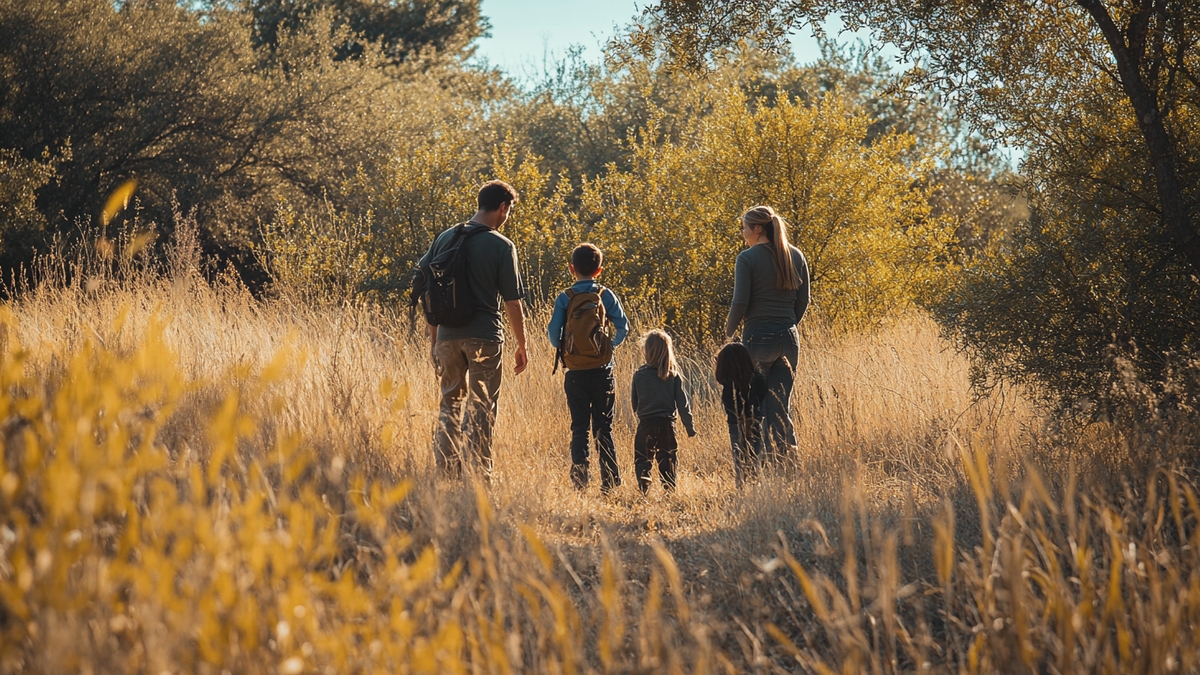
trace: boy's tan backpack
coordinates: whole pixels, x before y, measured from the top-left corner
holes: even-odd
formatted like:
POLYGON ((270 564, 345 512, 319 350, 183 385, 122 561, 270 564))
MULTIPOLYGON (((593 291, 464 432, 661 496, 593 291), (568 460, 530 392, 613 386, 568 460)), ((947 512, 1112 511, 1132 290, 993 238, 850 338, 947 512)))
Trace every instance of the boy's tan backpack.
MULTIPOLYGON (((612 339, 606 330, 607 318, 600 294, 604 291, 603 287, 598 287, 596 291, 579 292, 572 288, 565 291, 569 299, 566 311, 566 319, 560 344, 558 357, 566 368, 579 370, 599 368, 606 365, 611 361, 613 352, 612 339)), ((556 358, 555 373, 558 365, 556 358)))

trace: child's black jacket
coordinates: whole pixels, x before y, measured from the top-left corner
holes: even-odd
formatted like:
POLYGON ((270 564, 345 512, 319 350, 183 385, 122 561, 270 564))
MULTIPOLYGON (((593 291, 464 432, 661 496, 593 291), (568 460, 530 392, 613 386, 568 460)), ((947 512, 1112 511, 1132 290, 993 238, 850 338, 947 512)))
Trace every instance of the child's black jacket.
POLYGON ((739 419, 750 417, 758 419, 762 418, 762 406, 767 394, 767 386, 764 376, 757 372, 752 379, 748 392, 737 392, 732 384, 726 384, 722 386, 722 401, 729 424, 736 424, 739 419))

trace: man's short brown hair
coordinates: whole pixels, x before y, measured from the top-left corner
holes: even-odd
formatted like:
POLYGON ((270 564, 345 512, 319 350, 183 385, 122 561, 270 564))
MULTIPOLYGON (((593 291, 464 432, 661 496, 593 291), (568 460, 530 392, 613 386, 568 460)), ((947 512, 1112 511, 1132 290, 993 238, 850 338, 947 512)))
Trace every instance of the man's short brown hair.
POLYGON ((515 189, 505 182, 498 180, 493 180, 486 183, 480 188, 477 199, 478 209, 487 212, 496 211, 502 204, 507 203, 511 204, 519 202, 519 195, 515 189))
POLYGON ((599 248, 593 244, 585 242, 579 245, 573 252, 571 258, 571 262, 577 274, 586 277, 591 277, 600 269, 603 263, 603 255, 599 248))

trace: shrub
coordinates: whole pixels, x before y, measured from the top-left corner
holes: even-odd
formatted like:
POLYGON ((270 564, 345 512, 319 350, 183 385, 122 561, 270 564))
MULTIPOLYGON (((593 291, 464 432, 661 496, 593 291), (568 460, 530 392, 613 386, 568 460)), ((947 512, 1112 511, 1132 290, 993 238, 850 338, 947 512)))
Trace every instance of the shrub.
POLYGON ((697 343, 723 335, 724 318, 732 295, 734 259, 742 246, 739 219, 744 210, 756 204, 771 204, 792 224, 791 238, 810 260, 814 302, 827 319, 842 330, 870 326, 919 299, 938 277, 953 230, 949 220, 930 217, 927 190, 915 184, 930 165, 927 160, 905 161, 914 141, 905 134, 886 133, 866 144, 870 118, 834 94, 809 106, 782 95, 770 105, 750 100, 736 89, 717 99, 712 115, 696 121, 685 138, 677 142, 661 140, 650 129, 634 147, 633 169, 612 171, 584 185, 584 211, 597 222, 584 234, 609 249, 611 276, 635 305, 659 307, 667 323, 697 343))
POLYGON ((47 234, 45 217, 37 208, 36 200, 38 191, 56 178, 58 160, 51 158, 48 152, 44 153, 41 160, 25 160, 17 150, 0 148, 0 269, 12 269, 21 263, 29 260, 38 246, 44 244, 47 234))

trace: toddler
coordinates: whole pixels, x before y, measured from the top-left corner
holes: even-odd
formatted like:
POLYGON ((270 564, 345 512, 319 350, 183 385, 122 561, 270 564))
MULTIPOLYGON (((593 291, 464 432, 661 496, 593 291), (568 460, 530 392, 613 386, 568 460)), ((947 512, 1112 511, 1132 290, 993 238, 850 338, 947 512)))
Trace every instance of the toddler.
POLYGON ((676 462, 677 444, 675 434, 676 410, 690 438, 696 436, 688 398, 683 388, 683 381, 674 357, 672 341, 669 335, 658 329, 645 334, 641 341, 646 363, 636 371, 633 377, 631 399, 633 409, 639 420, 634 443, 635 471, 639 487, 644 495, 650 487, 652 465, 657 462, 664 489, 672 493, 676 486, 676 462))
POLYGON ((767 394, 766 380, 757 370, 747 347, 736 341, 725 345, 717 355, 715 378, 722 388, 722 402, 726 413, 735 471, 735 484, 740 488, 746 479, 756 473, 760 459, 762 442, 761 429, 763 418, 762 406, 767 394))

